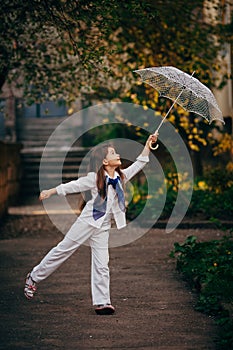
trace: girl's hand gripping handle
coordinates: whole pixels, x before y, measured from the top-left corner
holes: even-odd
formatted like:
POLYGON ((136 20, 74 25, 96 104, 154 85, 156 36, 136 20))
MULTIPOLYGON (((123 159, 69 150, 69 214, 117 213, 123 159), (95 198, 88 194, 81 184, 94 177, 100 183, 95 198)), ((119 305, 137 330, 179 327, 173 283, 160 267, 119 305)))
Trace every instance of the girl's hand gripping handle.
POLYGON ((159 135, 158 131, 154 131, 156 132, 152 135, 151 136, 151 140, 149 140, 149 148, 152 150, 156 150, 159 146, 158 144, 153 147, 153 143, 154 145, 157 141, 159 135))

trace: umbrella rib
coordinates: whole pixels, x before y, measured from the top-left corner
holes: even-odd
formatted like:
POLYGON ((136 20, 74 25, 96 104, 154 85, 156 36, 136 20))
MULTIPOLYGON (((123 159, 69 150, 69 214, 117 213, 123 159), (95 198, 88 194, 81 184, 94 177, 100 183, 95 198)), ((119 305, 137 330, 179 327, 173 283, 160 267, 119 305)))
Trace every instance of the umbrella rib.
POLYGON ((172 104, 164 117, 160 123, 158 127, 155 132, 155 133, 158 132, 163 123, 169 114, 170 112, 171 111, 178 100, 179 98, 182 94, 185 88, 184 87, 172 104))

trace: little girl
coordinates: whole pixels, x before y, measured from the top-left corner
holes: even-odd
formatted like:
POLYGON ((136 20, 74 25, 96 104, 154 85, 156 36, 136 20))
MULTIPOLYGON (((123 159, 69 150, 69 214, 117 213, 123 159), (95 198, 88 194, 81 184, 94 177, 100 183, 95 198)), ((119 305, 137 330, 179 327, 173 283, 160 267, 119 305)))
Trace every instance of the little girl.
POLYGON ((31 272, 27 275, 24 291, 25 296, 29 299, 32 299, 37 289, 37 284, 49 276, 85 242, 90 244, 92 256, 91 281, 92 300, 97 314, 102 315, 107 315, 115 313, 115 309, 111 304, 109 286, 109 270, 108 266, 109 258, 108 246, 109 230, 111 226, 111 219, 113 215, 118 230, 126 226, 124 194, 124 184, 128 181, 144 167, 149 160, 150 143, 157 141, 158 134, 148 136, 149 137, 142 152, 134 163, 125 169, 120 169, 121 163, 120 156, 111 145, 103 145, 92 150, 88 174, 78 179, 41 192, 39 197, 40 201, 46 199, 55 194, 63 195, 91 190, 91 198, 86 204, 82 212, 65 236, 63 240, 46 255, 38 265, 33 268, 31 272))

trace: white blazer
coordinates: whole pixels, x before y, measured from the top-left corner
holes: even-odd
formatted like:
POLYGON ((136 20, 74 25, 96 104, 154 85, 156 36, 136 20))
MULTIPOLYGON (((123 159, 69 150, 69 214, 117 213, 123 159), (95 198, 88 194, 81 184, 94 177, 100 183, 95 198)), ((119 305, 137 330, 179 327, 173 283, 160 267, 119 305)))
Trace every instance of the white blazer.
MULTIPOLYGON (((94 220, 93 215, 93 205, 94 201, 98 194, 98 190, 96 184, 96 176, 97 176, 95 172, 89 172, 85 177, 81 177, 76 180, 71 181, 65 184, 61 184, 56 187, 57 194, 65 196, 67 194, 82 192, 89 190, 91 191, 92 198, 87 202, 79 217, 83 221, 97 228, 101 227, 106 217, 110 213, 112 213, 118 229, 122 228, 126 226, 126 217, 124 212, 119 208, 117 195, 115 191, 112 186, 109 186, 107 193, 107 202, 106 211, 105 215, 101 217, 97 220, 94 220)), ((125 176, 124 183, 128 182, 131 178, 139 172, 149 161, 149 156, 144 156, 140 155, 135 162, 128 167, 122 170, 122 172, 125 176)), ((116 171, 113 178, 115 178, 119 175, 116 171)))

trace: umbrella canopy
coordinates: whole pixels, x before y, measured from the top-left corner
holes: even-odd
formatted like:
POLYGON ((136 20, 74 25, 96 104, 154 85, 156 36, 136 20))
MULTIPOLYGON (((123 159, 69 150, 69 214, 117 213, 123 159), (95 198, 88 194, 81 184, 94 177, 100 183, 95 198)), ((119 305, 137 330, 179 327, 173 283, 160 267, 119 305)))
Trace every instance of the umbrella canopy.
POLYGON ((195 113, 205 118, 210 123, 214 120, 219 120, 224 123, 222 113, 211 90, 204 85, 197 79, 190 75, 174 67, 168 66, 162 67, 154 67, 143 69, 133 71, 137 73, 141 76, 142 81, 150 85, 158 91, 159 95, 170 99, 174 102, 172 106, 176 103, 183 107, 187 111, 195 113))

